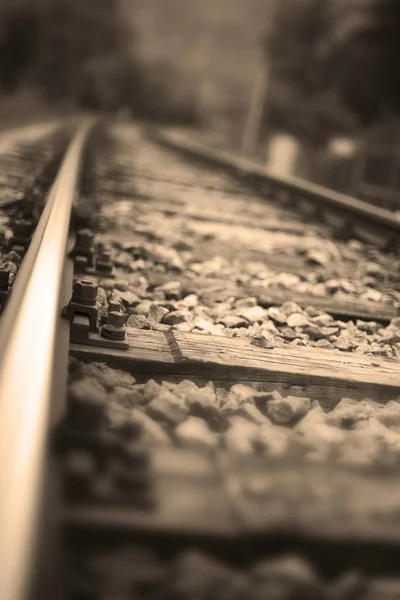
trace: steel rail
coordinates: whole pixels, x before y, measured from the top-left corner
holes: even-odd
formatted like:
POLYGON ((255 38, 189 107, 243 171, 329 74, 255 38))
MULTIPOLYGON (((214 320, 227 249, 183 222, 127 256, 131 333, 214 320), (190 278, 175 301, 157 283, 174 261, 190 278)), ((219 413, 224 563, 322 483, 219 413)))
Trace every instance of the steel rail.
POLYGON ((229 152, 208 147, 204 144, 180 133, 166 132, 160 132, 150 127, 147 130, 150 139, 167 147, 188 153, 195 157, 203 159, 228 169, 250 176, 258 177, 272 187, 285 192, 296 194, 299 198, 312 200, 331 208, 349 212, 400 233, 400 220, 390 211, 350 196, 296 177, 278 176, 271 172, 266 168, 256 164, 252 161, 235 155, 229 152))
POLYGON ((378 185, 367 183, 362 183, 359 187, 359 194, 368 198, 370 198, 377 203, 382 202, 387 203, 391 203, 393 207, 392 211, 393 210, 400 210, 400 192, 392 189, 387 189, 378 185))
POLYGON ((29 582, 33 572, 40 502, 52 391, 54 383, 54 353, 59 315, 59 296, 65 257, 70 217, 79 179, 84 147, 93 121, 88 120, 81 124, 67 150, 61 167, 46 200, 46 204, 14 285, 12 295, 0 322, 0 571, 0 600, 22 600, 28 596, 29 582))

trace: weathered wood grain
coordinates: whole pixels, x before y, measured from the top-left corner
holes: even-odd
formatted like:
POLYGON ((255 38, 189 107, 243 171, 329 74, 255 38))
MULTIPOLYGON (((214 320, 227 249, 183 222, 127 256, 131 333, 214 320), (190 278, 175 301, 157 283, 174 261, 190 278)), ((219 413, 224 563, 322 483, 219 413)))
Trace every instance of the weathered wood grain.
POLYGON ((175 537, 181 535, 204 540, 218 540, 240 545, 244 549, 258 545, 258 550, 296 550, 314 557, 317 564, 333 567, 366 569, 368 575, 382 572, 395 574, 400 556, 400 473, 379 473, 370 469, 339 467, 329 464, 304 463, 245 455, 219 454, 205 454, 166 448, 152 453, 151 481, 155 500, 155 508, 140 509, 127 506, 69 506, 64 512, 65 523, 69 526, 109 532, 115 531, 134 536, 140 533, 175 537))
POLYGON ((384 359, 348 353, 337 353, 330 350, 301 348, 289 348, 266 350, 251 345, 248 340, 235 339, 191 333, 168 332, 168 339, 163 332, 128 329, 130 348, 126 351, 106 349, 77 344, 71 344, 71 353, 82 360, 104 361, 110 365, 124 369, 138 376, 190 378, 197 382, 212 380, 218 385, 228 386, 236 382, 244 382, 265 390, 278 390, 285 395, 304 395, 318 400, 325 409, 330 410, 345 396, 357 399, 368 398, 384 403, 400 395, 400 362, 393 359, 384 359))
POLYGON ((308 536, 326 537, 351 541, 352 539, 400 541, 400 473, 382 472, 369 468, 358 468, 272 458, 222 453, 216 455, 172 448, 152 451, 151 470, 158 515, 147 508, 133 510, 128 507, 110 508, 104 506, 92 515, 83 516, 83 510, 70 510, 68 519, 84 519, 101 524, 100 514, 108 512, 117 527, 124 525, 133 528, 143 525, 156 528, 200 531, 205 535, 218 534, 225 535, 282 533, 296 531, 308 536))
POLYGON ((152 455, 151 479, 156 506, 156 510, 146 509, 133 509, 128 506, 122 507, 97 507, 91 506, 90 510, 70 507, 66 515, 67 521, 84 523, 105 528, 109 527, 130 529, 141 528, 163 531, 200 532, 204 535, 232 535, 236 531, 234 510, 229 510, 229 499, 224 491, 219 473, 209 455, 190 451, 182 451, 167 448, 165 453, 156 451, 152 455))

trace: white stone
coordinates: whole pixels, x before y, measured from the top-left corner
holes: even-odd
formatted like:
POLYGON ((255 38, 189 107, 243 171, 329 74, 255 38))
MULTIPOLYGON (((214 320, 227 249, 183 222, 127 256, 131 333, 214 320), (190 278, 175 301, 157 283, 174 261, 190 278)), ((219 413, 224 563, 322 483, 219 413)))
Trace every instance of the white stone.
POLYGON ((212 432, 205 421, 200 418, 192 416, 177 426, 175 432, 176 437, 179 442, 186 447, 204 449, 209 449, 216 448, 218 444, 218 440, 217 435, 212 432))

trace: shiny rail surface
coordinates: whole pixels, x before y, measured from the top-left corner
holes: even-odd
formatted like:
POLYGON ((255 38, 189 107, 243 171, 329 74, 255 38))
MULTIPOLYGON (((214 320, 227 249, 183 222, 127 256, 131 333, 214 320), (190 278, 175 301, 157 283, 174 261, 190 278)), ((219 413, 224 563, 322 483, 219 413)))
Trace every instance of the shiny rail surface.
POLYGON ((277 190, 295 195, 297 199, 302 199, 317 202, 322 206, 347 212, 376 224, 382 225, 395 232, 400 234, 400 220, 392 211, 376 206, 364 201, 296 177, 284 177, 278 176, 261 166, 251 161, 228 152, 210 148, 200 142, 191 139, 186 135, 174 132, 159 132, 149 127, 148 134, 151 139, 167 147, 188 153, 195 157, 207 160, 221 167, 249 176, 253 176, 270 185, 272 190, 277 190))
POLYGON ((29 579, 32 573, 40 494, 43 477, 43 466, 54 375, 53 362, 57 326, 60 288, 64 264, 70 217, 78 183, 84 148, 92 123, 88 120, 81 124, 69 146, 60 169, 47 198, 45 207, 17 277, 10 300, 0 322, 0 455, 1 459, 0 482, 0 599, 5 600, 21 600, 27 596, 29 579))

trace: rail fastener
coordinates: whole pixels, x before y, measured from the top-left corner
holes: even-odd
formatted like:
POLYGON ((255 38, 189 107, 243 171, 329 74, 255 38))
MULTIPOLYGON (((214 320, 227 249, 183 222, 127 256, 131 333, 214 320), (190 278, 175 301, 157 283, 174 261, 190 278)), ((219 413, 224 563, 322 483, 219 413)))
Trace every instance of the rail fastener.
POLYGON ((95 237, 90 229, 82 229, 78 231, 75 245, 70 255, 74 260, 74 272, 77 273, 96 276, 105 276, 108 278, 115 278, 115 272, 114 263, 112 259, 112 249, 105 242, 95 244, 95 237))
POLYGON ((31 194, 24 198, 24 205, 22 211, 24 219, 28 219, 33 221, 35 225, 38 220, 38 207, 39 201, 37 197, 36 198, 32 192, 31 194))
POLYGON ((87 280, 80 280, 75 283, 71 299, 69 303, 63 310, 63 316, 67 318, 72 324, 75 313, 87 316, 89 320, 90 331, 97 331, 98 310, 97 297, 98 286, 91 281, 87 280))
POLYGON ((75 270, 83 271, 94 266, 94 234, 88 229, 83 229, 78 231, 75 245, 71 253, 71 255, 74 259, 75 270))
POLYGON ((112 251, 106 248, 102 248, 100 251, 99 256, 96 258, 95 265, 96 272, 102 275, 107 275, 107 277, 115 277, 114 266, 112 259, 112 251))
POLYGON ((102 326, 101 331, 101 335, 105 338, 109 340, 122 341, 126 339, 126 330, 124 314, 122 312, 112 311, 108 313, 108 317, 106 323, 102 326))
POLYGON ((71 342, 81 344, 125 350, 129 348, 126 335, 125 317, 120 305, 116 311, 108 310, 104 325, 99 327, 99 323, 104 320, 105 316, 100 309, 97 299, 98 285, 89 280, 78 280, 75 284, 70 302, 64 308, 62 312, 62 316, 70 321, 71 327, 70 332, 71 342))
POLYGON ((9 284, 10 276, 10 270, 0 267, 0 315, 2 311, 3 311, 8 299, 10 292, 10 282, 9 284))
POLYGON ((109 299, 107 310, 102 310, 100 316, 100 321, 102 324, 106 323, 108 318, 108 314, 111 312, 117 312, 121 313, 125 316, 123 305, 118 300, 112 299, 110 301, 109 299))
POLYGON ((22 256, 24 256, 29 245, 31 240, 34 227, 34 223, 33 220, 27 219, 18 219, 12 224, 13 234, 9 241, 9 250, 18 252, 22 256))

